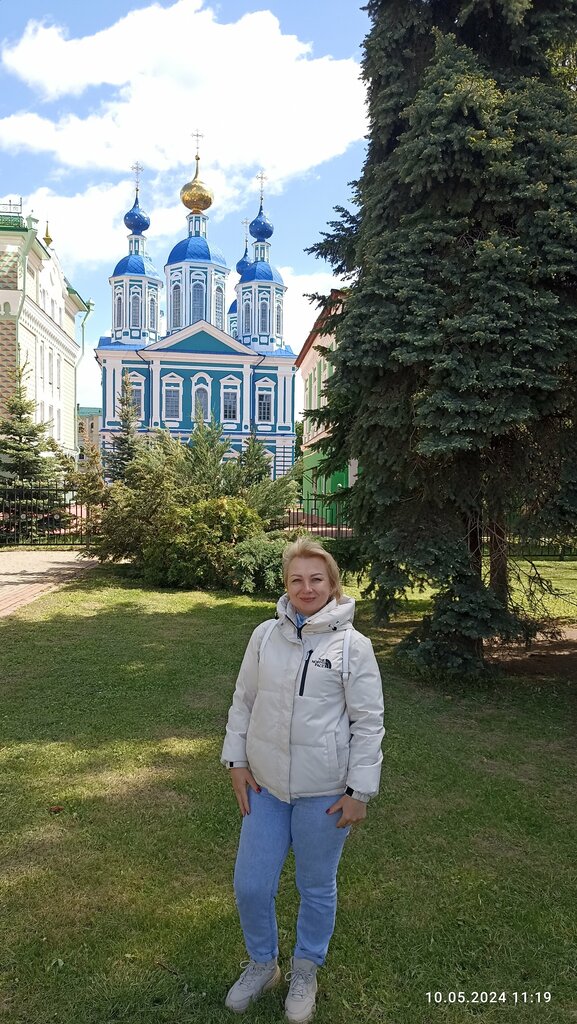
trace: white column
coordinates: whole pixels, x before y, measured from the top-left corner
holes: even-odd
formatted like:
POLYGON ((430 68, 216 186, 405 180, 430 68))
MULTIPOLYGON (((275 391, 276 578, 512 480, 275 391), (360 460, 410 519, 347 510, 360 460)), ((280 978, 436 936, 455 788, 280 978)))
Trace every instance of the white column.
POLYGON ((105 410, 106 426, 114 417, 114 390, 116 373, 114 365, 108 359, 106 362, 106 406, 105 410))
POLYGON ((243 409, 242 426, 250 427, 251 378, 251 369, 250 365, 245 365, 243 368, 243 409))
POLYGON ((153 428, 160 423, 160 396, 159 387, 160 383, 159 376, 159 363, 155 360, 151 358, 149 363, 150 367, 151 409, 151 419, 153 428))

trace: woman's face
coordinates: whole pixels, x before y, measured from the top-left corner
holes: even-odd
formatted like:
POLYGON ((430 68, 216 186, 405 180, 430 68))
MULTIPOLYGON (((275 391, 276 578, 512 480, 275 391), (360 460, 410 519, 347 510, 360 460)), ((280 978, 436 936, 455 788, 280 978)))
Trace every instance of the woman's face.
POLYGON ((303 615, 309 616, 320 610, 332 597, 332 588, 324 559, 318 555, 313 557, 294 557, 289 564, 287 576, 287 591, 289 599, 295 609, 303 615))

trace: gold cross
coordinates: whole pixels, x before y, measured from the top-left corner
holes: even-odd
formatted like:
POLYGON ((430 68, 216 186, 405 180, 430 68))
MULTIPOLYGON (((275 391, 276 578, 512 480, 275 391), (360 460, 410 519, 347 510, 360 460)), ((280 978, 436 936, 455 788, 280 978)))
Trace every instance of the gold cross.
POLYGON ((140 177, 144 169, 142 165, 137 160, 136 163, 132 165, 131 169, 135 176, 135 183, 136 189, 138 192, 140 180, 140 177))
POLYGON ((200 139, 204 138, 204 135, 197 130, 192 133, 192 138, 196 139, 196 156, 199 157, 199 145, 200 139))
POLYGON ((264 182, 268 179, 262 170, 257 176, 256 176, 260 183, 260 200, 262 205, 264 193, 264 182))

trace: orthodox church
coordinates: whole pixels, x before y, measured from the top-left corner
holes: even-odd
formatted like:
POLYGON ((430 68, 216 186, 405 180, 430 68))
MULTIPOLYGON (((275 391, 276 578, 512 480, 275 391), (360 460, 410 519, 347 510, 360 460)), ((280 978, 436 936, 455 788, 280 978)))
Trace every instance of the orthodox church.
POLYGON ((95 353, 102 370, 102 439, 105 447, 119 428, 118 401, 123 373, 129 373, 140 429, 144 434, 160 427, 187 442, 199 409, 207 423, 214 415, 230 442, 232 458, 237 457, 252 431, 270 454, 272 478, 284 475, 294 462, 294 420, 295 354, 283 341, 283 302, 286 289, 279 271, 269 262, 273 227, 263 211, 262 175, 259 212, 249 226, 253 252, 250 258, 246 239, 244 253, 237 265, 236 297, 225 314, 225 286, 230 271, 223 252, 208 239, 208 211, 214 196, 199 177, 199 156, 197 151, 195 177, 181 188, 180 197, 187 211, 187 235, 172 248, 165 267, 165 317, 160 316, 164 282, 147 255, 145 233, 151 221, 139 204, 138 167, 134 205, 123 218, 128 231, 128 253, 118 262, 109 280, 112 294, 112 335, 101 337, 95 353))

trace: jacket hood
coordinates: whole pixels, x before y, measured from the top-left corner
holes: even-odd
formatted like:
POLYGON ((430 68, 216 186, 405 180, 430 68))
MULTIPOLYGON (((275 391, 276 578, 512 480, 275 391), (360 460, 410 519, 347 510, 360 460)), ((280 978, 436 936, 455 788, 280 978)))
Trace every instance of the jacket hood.
MULTIPOLYGON (((333 632, 337 630, 347 629, 352 627, 355 608, 355 600, 344 594, 338 601, 334 598, 321 609, 309 617, 304 624, 301 633, 312 633, 333 632)), ((296 625, 296 611, 289 600, 286 592, 279 600, 277 604, 277 614, 281 623, 287 620, 294 628, 296 625)))

